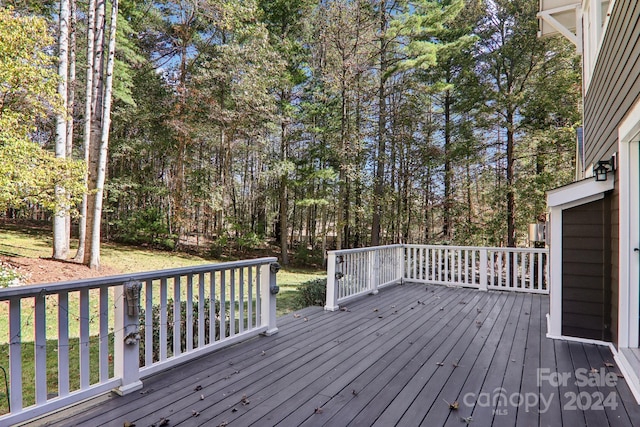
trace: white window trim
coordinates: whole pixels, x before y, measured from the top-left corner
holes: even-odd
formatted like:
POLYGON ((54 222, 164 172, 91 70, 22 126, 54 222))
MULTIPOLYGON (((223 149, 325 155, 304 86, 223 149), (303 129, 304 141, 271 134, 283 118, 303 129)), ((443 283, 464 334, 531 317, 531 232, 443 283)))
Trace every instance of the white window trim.
POLYGON ((620 194, 619 219, 620 226, 619 233, 619 332, 618 343, 619 347, 638 348, 639 344, 640 327, 638 319, 640 314, 640 264, 639 255, 633 250, 640 246, 638 239, 640 232, 639 226, 640 212, 638 201, 640 175, 638 141, 640 137, 640 100, 636 103, 625 119, 621 123, 618 131, 619 149, 618 164, 620 194))
MULTIPOLYGON (((588 92, 595 68, 602 50, 603 41, 609 25, 611 13, 617 0, 610 0, 603 26, 598 25, 590 27, 596 29, 596 42, 594 47, 592 41, 588 40, 592 35, 586 33, 582 35, 583 39, 583 78, 584 94, 588 92)), ((594 23, 597 18, 602 19, 601 12, 601 7, 597 7, 593 9, 592 17, 589 17, 585 9, 589 7, 589 1, 583 1, 583 17, 590 19, 594 19, 594 23)), ((583 24, 583 28, 589 28, 587 24, 583 24)), ((600 6, 600 1, 596 0, 598 3, 600 6)))

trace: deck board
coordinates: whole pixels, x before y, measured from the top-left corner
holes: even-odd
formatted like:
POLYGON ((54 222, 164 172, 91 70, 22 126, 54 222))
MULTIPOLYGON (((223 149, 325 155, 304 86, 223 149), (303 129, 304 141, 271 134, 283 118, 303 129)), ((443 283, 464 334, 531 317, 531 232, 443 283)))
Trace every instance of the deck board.
POLYGON ((460 426, 466 418, 471 424, 484 426, 531 425, 549 426, 570 425, 625 426, 640 425, 640 408, 623 379, 619 379, 614 387, 576 387, 574 379, 558 386, 538 379, 538 368, 575 375, 576 369, 605 367, 607 371, 618 372, 615 367, 604 366, 614 360, 608 347, 551 340, 545 337, 549 296, 428 285, 404 284, 382 289, 376 296, 366 296, 349 303, 345 311, 325 312, 319 307, 311 307, 278 320, 279 333, 269 337, 258 337, 211 354, 145 379, 143 391, 124 396, 103 396, 33 422, 33 425, 122 426, 126 420, 140 426, 156 424, 163 418, 169 419, 169 426, 246 426, 391 425, 460 426), (567 410, 567 393, 616 393, 619 407, 600 410, 567 410), (542 396, 552 402, 545 412, 537 405, 531 408, 508 404, 497 407, 479 399, 482 394, 494 398, 502 388, 507 396, 522 394, 542 396), (447 403, 456 401, 459 409, 450 409, 447 403))

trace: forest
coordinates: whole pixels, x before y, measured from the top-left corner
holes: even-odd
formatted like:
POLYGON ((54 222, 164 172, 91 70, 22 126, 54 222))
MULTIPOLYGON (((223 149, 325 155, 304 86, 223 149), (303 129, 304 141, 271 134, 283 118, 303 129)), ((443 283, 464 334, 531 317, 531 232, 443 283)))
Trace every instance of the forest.
POLYGON ((395 243, 415 243, 499 246, 528 246, 528 226, 546 213, 545 192, 575 179, 576 133, 582 121, 580 58, 566 39, 538 37, 537 0, 0 0, 0 211, 3 218, 51 221, 54 231, 54 259, 72 258, 97 267, 101 239, 178 250, 192 247, 214 255, 230 246, 248 250, 269 245, 278 249, 282 263, 309 253, 323 254, 326 250, 395 243), (79 239, 81 253, 71 254, 69 239, 79 239))

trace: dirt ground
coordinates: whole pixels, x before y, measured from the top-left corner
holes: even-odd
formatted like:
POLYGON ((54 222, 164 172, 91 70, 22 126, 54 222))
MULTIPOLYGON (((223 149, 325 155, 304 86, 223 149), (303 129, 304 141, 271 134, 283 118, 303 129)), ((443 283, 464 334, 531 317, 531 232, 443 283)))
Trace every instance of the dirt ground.
POLYGON ((26 284, 47 283, 97 277, 118 274, 121 272, 111 267, 103 266, 98 270, 93 270, 84 265, 79 264, 67 261, 67 262, 43 258, 9 257, 0 256, 2 263, 10 266, 15 269, 26 278, 26 284))

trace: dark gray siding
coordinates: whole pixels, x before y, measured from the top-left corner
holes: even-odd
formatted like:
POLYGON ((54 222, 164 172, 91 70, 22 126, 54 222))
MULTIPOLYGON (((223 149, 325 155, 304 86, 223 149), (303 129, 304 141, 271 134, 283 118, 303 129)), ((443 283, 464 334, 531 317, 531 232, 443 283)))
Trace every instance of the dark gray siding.
POLYGON ((569 209, 563 211, 562 222, 563 226, 562 247, 563 266, 562 283, 562 335, 609 341, 611 337, 611 199, 609 195, 603 199, 569 209))
POLYGON ((589 88, 585 95, 584 108, 584 126, 585 166, 602 159, 608 159, 617 149, 617 132, 620 123, 636 101, 640 92, 640 4, 636 1, 616 1, 589 88))

